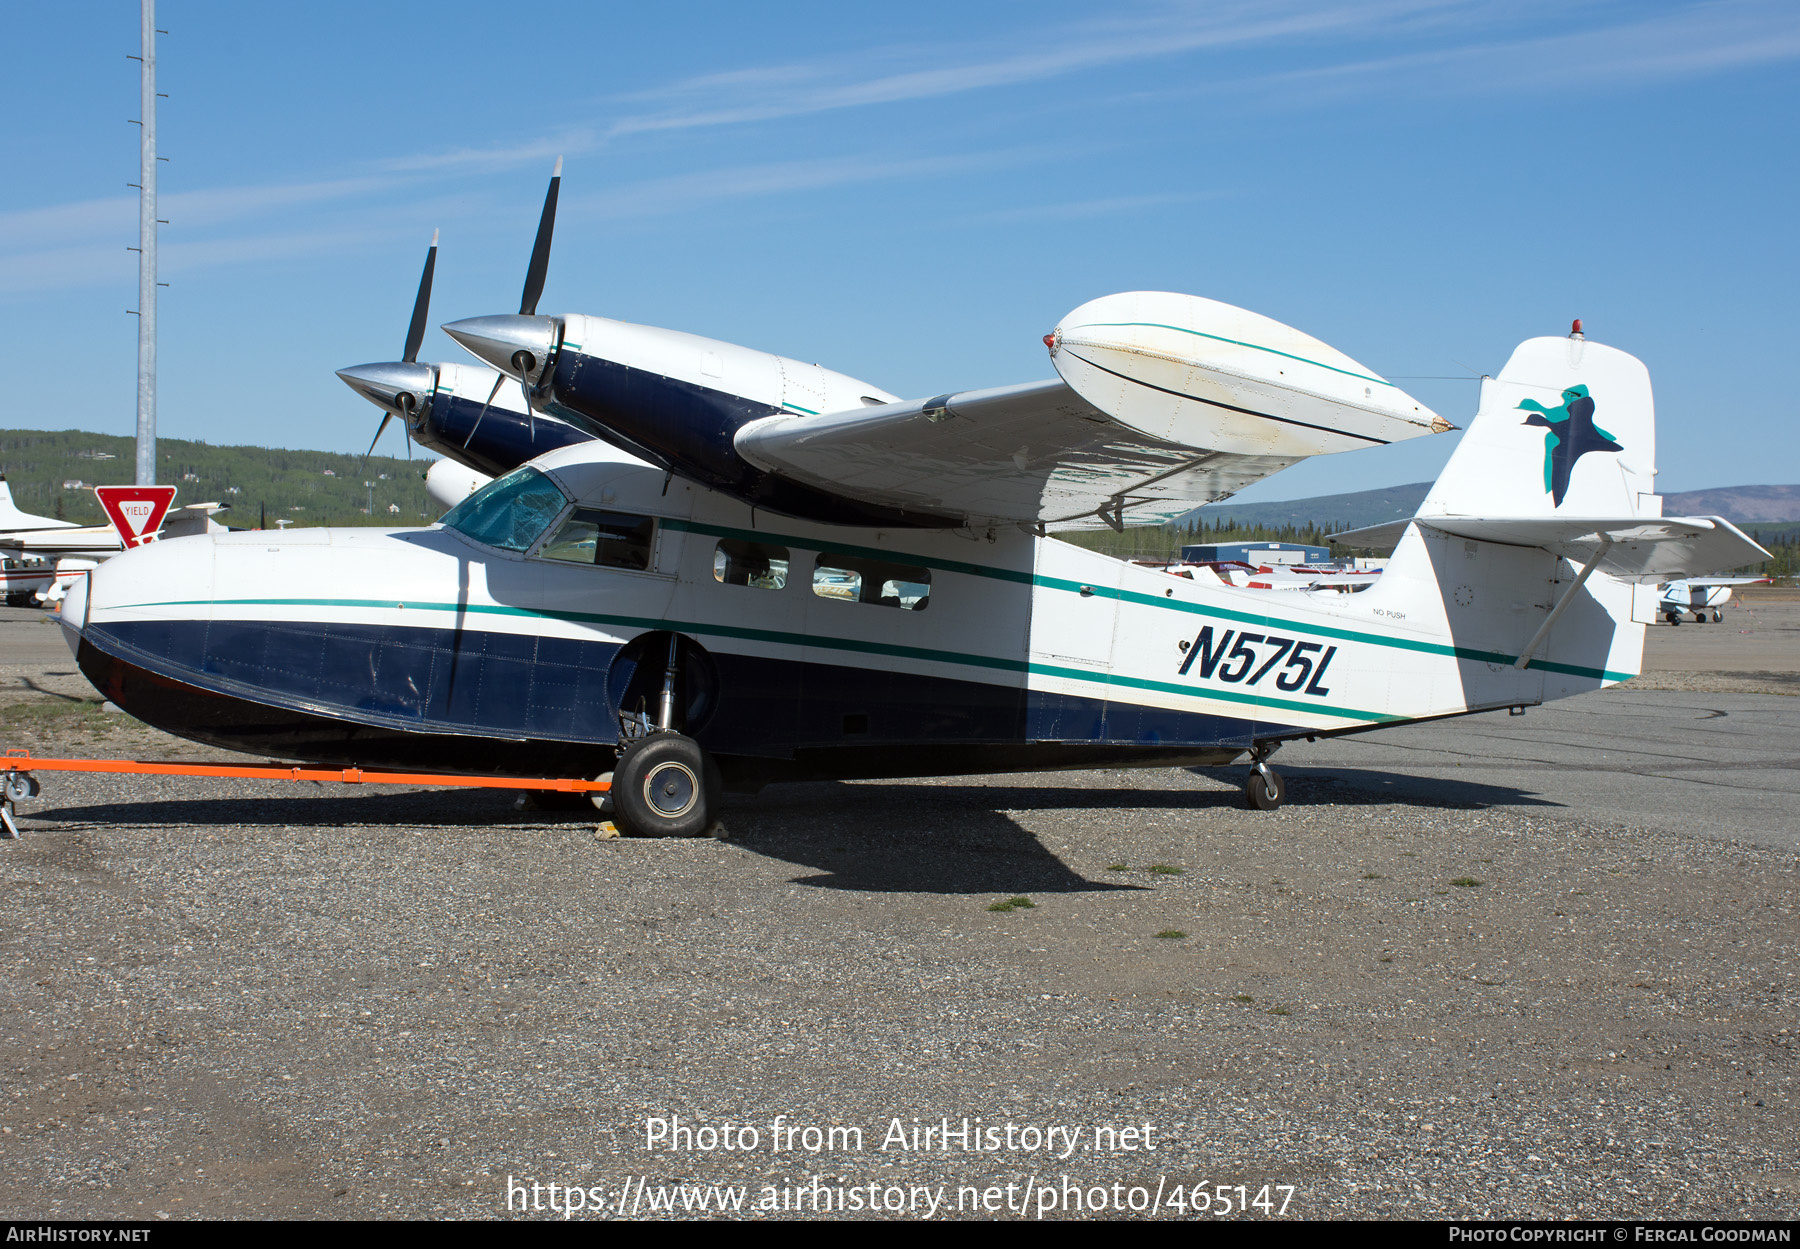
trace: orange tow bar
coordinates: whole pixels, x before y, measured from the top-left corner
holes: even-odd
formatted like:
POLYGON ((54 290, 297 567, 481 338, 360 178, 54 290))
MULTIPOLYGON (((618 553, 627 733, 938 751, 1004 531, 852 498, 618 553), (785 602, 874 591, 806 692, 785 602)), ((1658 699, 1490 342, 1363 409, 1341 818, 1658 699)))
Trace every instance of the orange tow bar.
POLYGON ((365 784, 395 784, 586 793, 605 792, 611 788, 610 781, 575 778, 529 778, 387 771, 352 767, 339 769, 292 766, 258 766, 103 759, 34 758, 28 750, 6 750, 0 760, 4 772, 4 798, 0 805, 0 839, 16 839, 20 834, 12 815, 15 802, 40 793, 35 772, 81 772, 144 775, 160 775, 365 784))

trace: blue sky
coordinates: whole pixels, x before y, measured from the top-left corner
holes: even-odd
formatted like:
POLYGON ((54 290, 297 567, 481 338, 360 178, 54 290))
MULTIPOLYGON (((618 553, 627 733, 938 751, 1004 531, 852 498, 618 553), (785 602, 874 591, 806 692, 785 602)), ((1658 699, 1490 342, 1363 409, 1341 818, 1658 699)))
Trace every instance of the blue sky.
MULTIPOLYGON (((426 358, 463 359, 437 323, 516 307, 540 200, 553 158, 568 157, 556 244, 541 311, 591 313, 692 331, 823 363, 909 396, 1048 377, 1041 337, 1068 310, 1104 292, 1165 288, 1241 304, 1323 338, 1463 424, 1477 393, 1468 376, 1497 370, 1517 341, 1584 319, 1589 336, 1640 355, 1657 385, 1663 490, 1800 480, 1792 369, 1800 327, 1795 211, 1800 7, 1789 0, 1710 0, 1702 3, 1377 0, 853 5, 595 4, 504 10, 488 3, 247 5, 165 0, 159 5, 162 172, 161 435, 360 452, 379 416, 333 377, 334 368, 399 356, 422 255, 434 227, 444 232, 426 358)), ((137 176, 137 3, 10 5, 0 89, 0 341, 8 378, 0 426, 134 430, 137 176)), ((1304 463, 1240 498, 1292 497, 1430 478, 1454 445, 1447 436, 1304 463)))

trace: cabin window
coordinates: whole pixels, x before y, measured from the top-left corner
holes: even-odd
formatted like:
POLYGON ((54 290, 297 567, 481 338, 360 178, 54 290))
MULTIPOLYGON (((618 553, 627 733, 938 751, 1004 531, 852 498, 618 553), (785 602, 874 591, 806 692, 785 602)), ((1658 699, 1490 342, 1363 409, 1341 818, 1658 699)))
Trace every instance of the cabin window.
POLYGON ((929 569, 827 551, 818 557, 813 575, 813 591, 818 597, 873 604, 907 610, 923 610, 928 604, 930 589, 929 569))
POLYGON ((784 547, 730 539, 720 541, 715 552, 713 571, 716 580, 724 584, 778 590, 785 588, 789 565, 789 550, 784 547))
POLYGON ((496 480, 458 504, 442 519, 443 524, 482 544, 506 550, 524 551, 530 548, 568 503, 567 497, 551 479, 539 471, 526 465, 496 480))
POLYGON ((649 570, 655 520, 650 517, 577 507, 538 551, 539 557, 579 564, 642 571, 649 570))

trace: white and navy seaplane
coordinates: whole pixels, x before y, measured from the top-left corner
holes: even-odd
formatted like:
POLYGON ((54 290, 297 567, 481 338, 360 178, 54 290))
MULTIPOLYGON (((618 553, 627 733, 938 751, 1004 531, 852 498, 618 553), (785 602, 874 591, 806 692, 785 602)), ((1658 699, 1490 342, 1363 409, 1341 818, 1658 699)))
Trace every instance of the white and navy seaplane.
POLYGON ((1094 766, 1222 765, 1249 756, 1248 803, 1270 810, 1285 796, 1269 758, 1283 743, 1556 700, 1635 676, 1660 582, 1761 559, 1763 551, 1722 519, 1660 516, 1651 389, 1639 360, 1578 336, 1529 339, 1483 388, 1478 414, 1381 576, 1361 591, 1261 591, 1132 565, 1054 538, 1059 529, 1158 522, 1234 492, 1301 459, 1429 434, 1449 424, 1354 359, 1269 318, 1199 297, 1145 292, 1100 297, 1071 311, 1044 340, 1056 376, 1040 382, 906 399, 817 365, 682 333, 585 315, 536 316, 549 251, 546 213, 518 315, 472 318, 444 328, 519 388, 529 409, 593 436, 514 467, 425 529, 239 532, 163 541, 112 560, 69 596, 61 619, 84 672, 107 697, 145 722, 206 743, 309 761, 545 777, 611 775, 616 820, 633 834, 693 835, 709 827, 720 794, 787 780, 989 773, 1094 766))

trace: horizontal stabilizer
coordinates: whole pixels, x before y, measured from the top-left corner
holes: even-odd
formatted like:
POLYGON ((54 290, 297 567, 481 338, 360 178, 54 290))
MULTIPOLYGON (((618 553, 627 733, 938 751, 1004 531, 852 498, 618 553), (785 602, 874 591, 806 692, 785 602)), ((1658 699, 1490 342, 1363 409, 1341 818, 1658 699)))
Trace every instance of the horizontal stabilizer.
POLYGON ((1356 547, 1384 547, 1396 544, 1407 526, 1414 523, 1462 538, 1511 546, 1540 548, 1585 566, 1603 549, 1595 569, 1623 581, 1654 584, 1736 567, 1770 558, 1770 553, 1721 517, 1658 518, 1645 516, 1606 518, 1545 515, 1520 517, 1435 516, 1330 534, 1329 542, 1356 547))

